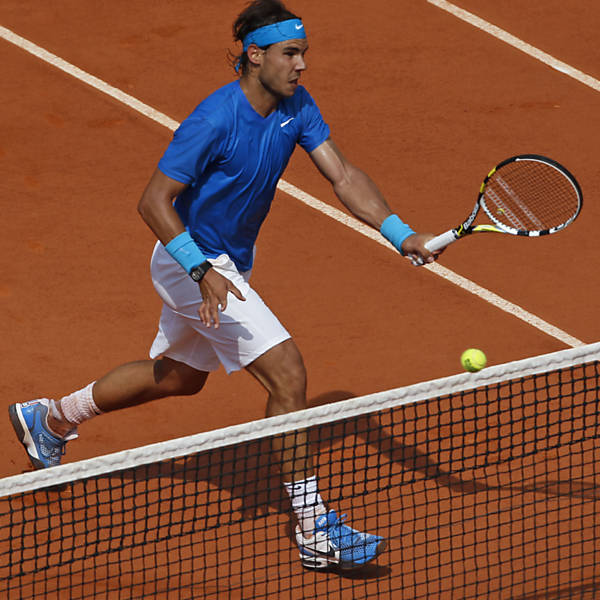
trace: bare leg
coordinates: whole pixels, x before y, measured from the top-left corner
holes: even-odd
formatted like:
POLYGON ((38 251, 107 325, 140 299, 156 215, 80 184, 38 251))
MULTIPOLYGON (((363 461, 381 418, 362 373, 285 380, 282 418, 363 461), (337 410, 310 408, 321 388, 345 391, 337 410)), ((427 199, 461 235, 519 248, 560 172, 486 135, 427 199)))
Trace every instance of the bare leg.
MULTIPOLYGON (((98 380, 93 386, 93 397, 96 405, 103 413, 133 406, 164 397, 196 394, 201 390, 208 376, 207 372, 199 371, 183 363, 165 357, 160 359, 139 361, 125 364, 116 368, 98 380)), ((48 426, 58 434, 63 435, 73 428, 71 424, 56 419, 49 414, 48 419, 48 426)))
MULTIPOLYGON (((269 350, 246 368, 265 388, 269 394, 266 412, 267 417, 283 414, 306 408, 306 373, 301 354, 293 341, 289 339, 269 350)), ((295 433, 273 439, 273 449, 280 454, 282 479, 288 482, 305 480, 314 474, 312 459, 308 445, 308 433, 304 430, 295 433)))

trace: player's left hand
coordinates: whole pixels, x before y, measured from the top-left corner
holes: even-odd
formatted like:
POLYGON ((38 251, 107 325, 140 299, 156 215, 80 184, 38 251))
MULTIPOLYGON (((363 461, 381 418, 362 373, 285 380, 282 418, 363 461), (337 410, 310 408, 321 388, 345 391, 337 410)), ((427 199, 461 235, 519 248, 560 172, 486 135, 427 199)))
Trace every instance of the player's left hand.
POLYGON ((425 233, 417 233, 406 238, 402 244, 402 250, 407 258, 410 259, 415 266, 434 262, 442 252, 431 252, 425 248, 425 244, 434 237, 433 234, 425 233))
POLYGON ((202 296, 202 301, 199 307, 198 312, 201 321, 207 327, 219 328, 219 311, 223 311, 227 308, 228 298, 228 293, 232 293, 238 300, 245 301, 244 297, 238 288, 228 279, 219 273, 213 268, 208 271, 199 283, 202 296))

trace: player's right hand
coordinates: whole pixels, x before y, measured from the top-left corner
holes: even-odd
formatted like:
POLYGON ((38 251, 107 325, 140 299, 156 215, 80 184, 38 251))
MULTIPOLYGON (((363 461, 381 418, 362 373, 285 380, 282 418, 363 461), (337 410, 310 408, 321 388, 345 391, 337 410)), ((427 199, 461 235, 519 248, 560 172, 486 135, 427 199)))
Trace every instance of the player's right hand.
POLYGON ((417 233, 406 238, 402 245, 402 249, 406 257, 410 259, 416 267, 417 266, 434 262, 441 252, 431 252, 424 246, 428 241, 434 237, 432 234, 425 234, 417 233))
POLYGON ((199 284, 202 296, 202 301, 198 310, 198 313, 203 324, 208 327, 214 326, 215 328, 219 328, 219 310, 224 311, 227 306, 227 297, 229 292, 233 293, 235 297, 242 301, 246 301, 244 297, 236 286, 228 279, 220 274, 213 268, 208 271, 202 279, 199 284))

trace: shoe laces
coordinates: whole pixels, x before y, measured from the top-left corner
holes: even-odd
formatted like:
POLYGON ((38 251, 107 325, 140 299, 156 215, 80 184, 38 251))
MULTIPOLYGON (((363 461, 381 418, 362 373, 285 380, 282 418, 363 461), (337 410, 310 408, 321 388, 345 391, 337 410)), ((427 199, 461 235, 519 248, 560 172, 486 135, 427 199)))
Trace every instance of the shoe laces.
POLYGON ((52 465, 56 465, 60 463, 61 456, 65 454, 66 446, 65 442, 53 437, 49 437, 46 435, 40 435, 38 439, 42 453, 52 465))
POLYGON ((321 525, 316 527, 316 531, 322 531, 327 533, 336 539, 339 545, 347 547, 352 546, 362 545, 366 543, 368 538, 367 534, 358 531, 345 524, 347 517, 347 513, 340 516, 336 516, 335 520, 330 518, 335 511, 331 511, 326 516, 321 525))

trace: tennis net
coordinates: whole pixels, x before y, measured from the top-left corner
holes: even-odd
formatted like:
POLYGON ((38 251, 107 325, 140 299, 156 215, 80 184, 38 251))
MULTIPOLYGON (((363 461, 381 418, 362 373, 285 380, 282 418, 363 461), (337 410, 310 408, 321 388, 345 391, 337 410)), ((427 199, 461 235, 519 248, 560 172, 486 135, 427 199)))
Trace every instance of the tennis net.
POLYGON ((600 454, 599 372, 600 344, 586 346, 350 400, 0 480, 0 597, 10 599, 171 598, 344 598, 445 599, 498 598, 523 599, 595 598, 600 587, 600 480, 597 465, 600 454), (338 513, 348 512, 352 527, 387 537, 388 549, 374 562, 361 570, 321 572, 304 570, 298 559, 288 503, 280 481, 271 439, 308 428, 322 495, 338 513))

